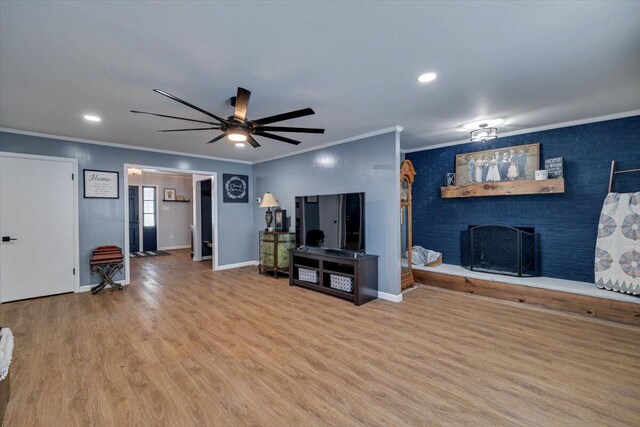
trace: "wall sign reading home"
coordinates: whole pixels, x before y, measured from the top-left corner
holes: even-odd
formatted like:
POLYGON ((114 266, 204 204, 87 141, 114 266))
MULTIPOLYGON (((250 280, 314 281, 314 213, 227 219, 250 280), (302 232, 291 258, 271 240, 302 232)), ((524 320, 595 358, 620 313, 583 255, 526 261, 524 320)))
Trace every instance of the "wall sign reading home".
POLYGON ((248 203, 248 193, 249 187, 247 175, 223 174, 223 203, 248 203))
POLYGON ((115 171, 92 170, 84 169, 84 198, 98 198, 119 199, 119 172, 115 171))

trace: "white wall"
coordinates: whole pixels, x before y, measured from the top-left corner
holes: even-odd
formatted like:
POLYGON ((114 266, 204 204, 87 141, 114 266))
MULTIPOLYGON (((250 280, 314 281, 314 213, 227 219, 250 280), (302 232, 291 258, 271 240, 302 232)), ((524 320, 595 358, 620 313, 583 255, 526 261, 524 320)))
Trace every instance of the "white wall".
MULTIPOLYGON (((379 255, 379 291, 401 298, 400 279, 400 247, 399 170, 400 166, 399 143, 399 130, 390 132, 291 156, 275 160, 254 164, 253 173, 256 193, 261 195, 268 191, 274 194, 287 214, 295 219, 295 196, 361 192, 365 193, 366 253, 379 255)), ((264 222, 265 209, 260 208, 255 203, 254 224, 254 260, 258 255, 257 233, 266 226, 264 222)))
POLYGON ((133 175, 129 176, 129 185, 144 185, 157 186, 158 188, 158 249, 173 249, 179 247, 190 247, 191 243, 191 237, 190 224, 192 224, 193 213, 193 202, 192 179, 191 175, 142 173, 144 174, 137 176, 133 175), (177 195, 182 195, 191 202, 183 203, 163 202, 164 188, 174 188, 177 195))

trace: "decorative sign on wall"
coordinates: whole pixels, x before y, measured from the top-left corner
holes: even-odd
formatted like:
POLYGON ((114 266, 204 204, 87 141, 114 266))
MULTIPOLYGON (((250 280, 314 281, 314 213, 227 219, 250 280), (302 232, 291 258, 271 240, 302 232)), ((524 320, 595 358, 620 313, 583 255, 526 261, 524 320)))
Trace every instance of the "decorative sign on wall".
POLYGON ((551 179, 563 178, 563 157, 556 157, 558 158, 545 159, 545 168, 548 172, 548 178, 551 179))
POLYGON ((108 171, 84 169, 84 198, 98 198, 119 199, 119 172, 115 171, 108 171))
POLYGON ((248 203, 249 181, 247 175, 223 174, 223 203, 248 203))

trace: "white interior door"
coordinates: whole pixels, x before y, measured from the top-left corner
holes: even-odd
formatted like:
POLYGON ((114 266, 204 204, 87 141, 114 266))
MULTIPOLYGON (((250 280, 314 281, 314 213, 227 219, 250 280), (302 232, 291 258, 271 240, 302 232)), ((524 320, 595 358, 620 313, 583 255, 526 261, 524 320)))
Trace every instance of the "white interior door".
POLYGON ((28 158, 23 158, 0 155, 0 237, 0 302, 4 302, 74 291, 75 285, 74 269, 75 257, 75 233, 74 229, 76 186, 72 178, 75 168, 73 162, 28 158))

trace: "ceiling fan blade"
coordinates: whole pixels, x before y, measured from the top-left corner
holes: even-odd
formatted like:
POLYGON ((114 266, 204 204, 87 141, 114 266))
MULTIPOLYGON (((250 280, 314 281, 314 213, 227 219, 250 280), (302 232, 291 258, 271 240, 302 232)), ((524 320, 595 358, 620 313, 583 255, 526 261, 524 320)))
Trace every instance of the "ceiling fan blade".
POLYGON ((201 123, 209 124, 213 125, 217 125, 217 123, 204 121, 200 120, 186 118, 174 116, 155 113, 139 111, 135 110, 129 110, 133 113, 152 115, 160 117, 169 118, 194 122, 201 123))
POLYGON ((235 107, 234 116, 237 120, 242 121, 246 120, 246 115, 250 98, 251 92, 244 88, 238 87, 237 92, 235 103, 235 107))
POLYGON ((198 111, 213 118, 222 123, 226 123, 226 120, 219 117, 214 114, 207 111, 190 103, 179 98, 162 90, 158 89, 153 89, 153 91, 169 98, 198 111))
POLYGON ((295 145, 297 145, 301 143, 300 141, 295 140, 278 135, 265 132, 258 131, 254 134, 261 136, 281 141, 295 145))
POLYGON ((262 125, 277 122, 283 121, 306 116, 315 114, 314 110, 310 108, 306 108, 304 109, 298 110, 267 117, 251 121, 251 125, 262 125))
POLYGON ((247 141, 252 147, 257 148, 261 146, 253 137, 254 136, 248 135, 247 137, 247 141))
POLYGON ((207 142, 207 144, 213 143, 225 137, 226 135, 226 133, 224 133, 220 135, 207 142))
POLYGON ((191 130, 203 130, 220 129, 220 126, 216 126, 214 127, 204 128, 200 128, 180 129, 170 129, 160 130, 157 132, 185 132, 191 130))
POLYGON ((260 126, 254 129, 257 131, 261 131, 284 132, 307 133, 312 133, 323 134, 326 129, 313 128, 291 127, 269 126, 260 126))

